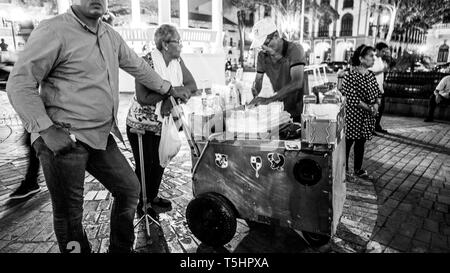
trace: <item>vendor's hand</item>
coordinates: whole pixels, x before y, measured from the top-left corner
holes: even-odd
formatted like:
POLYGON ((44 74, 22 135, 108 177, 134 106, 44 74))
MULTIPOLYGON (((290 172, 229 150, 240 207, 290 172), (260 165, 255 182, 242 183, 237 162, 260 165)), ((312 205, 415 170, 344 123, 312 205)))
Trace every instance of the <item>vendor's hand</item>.
POLYGON ((168 116, 169 116, 173 108, 173 106, 170 100, 169 99, 165 99, 167 100, 164 100, 161 106, 161 114, 163 117, 168 116))
POLYGON ((437 94, 435 94, 436 98, 436 103, 439 104, 441 104, 439 103, 443 100, 442 99, 441 95, 437 94))
POLYGON ((53 152, 55 156, 64 154, 70 151, 71 149, 77 147, 70 137, 69 133, 60 127, 53 125, 52 126, 43 131, 39 133, 45 143, 49 149, 53 152))
POLYGON ((183 86, 178 86, 180 87, 173 87, 173 88, 170 94, 171 95, 175 98, 179 98, 183 103, 186 103, 189 99, 191 95, 191 93, 187 88, 183 86))
POLYGON ((272 102, 272 100, 270 98, 256 97, 249 103, 250 108, 251 107, 261 105, 266 105, 272 102))

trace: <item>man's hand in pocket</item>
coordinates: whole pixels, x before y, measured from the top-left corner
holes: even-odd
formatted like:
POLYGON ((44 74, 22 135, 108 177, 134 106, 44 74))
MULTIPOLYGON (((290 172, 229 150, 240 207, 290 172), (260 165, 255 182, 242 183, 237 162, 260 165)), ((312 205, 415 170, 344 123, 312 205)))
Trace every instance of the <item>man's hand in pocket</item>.
POLYGON ((68 132, 63 129, 53 125, 52 126, 43 131, 40 132, 40 135, 47 146, 55 155, 62 155, 68 152, 77 145, 72 140, 68 132))

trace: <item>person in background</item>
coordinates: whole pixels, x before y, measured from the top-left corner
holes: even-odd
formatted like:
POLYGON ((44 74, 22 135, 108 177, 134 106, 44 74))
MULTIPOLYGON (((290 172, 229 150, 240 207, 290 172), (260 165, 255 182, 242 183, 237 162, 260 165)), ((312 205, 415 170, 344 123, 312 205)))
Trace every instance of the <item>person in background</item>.
POLYGON ((434 120, 434 113, 437 105, 442 104, 440 103, 445 102, 449 103, 450 101, 450 76, 445 76, 447 77, 442 78, 431 97, 430 98, 428 108, 428 115, 426 119, 423 121, 428 122, 433 122, 434 120))
POLYGON ((375 47, 376 49, 376 53, 374 65, 368 69, 374 73, 379 86, 381 92, 383 96, 381 100, 381 103, 379 107, 379 112, 376 118, 375 131, 381 133, 388 133, 388 131, 382 128, 381 124, 381 120, 383 112, 385 107, 384 88, 384 82, 385 74, 389 69, 389 65, 385 60, 390 57, 391 53, 389 48, 387 44, 382 42, 378 42, 375 47))
POLYGON ((135 238, 133 222, 139 198, 140 186, 139 181, 128 162, 119 149, 112 133, 123 142, 122 136, 118 128, 117 116, 119 104, 119 67, 139 80, 145 86, 166 97, 177 95, 169 82, 164 80, 128 46, 121 36, 111 26, 101 21, 106 9, 106 0, 76 0, 66 13, 41 21, 37 28, 32 32, 9 77, 6 88, 9 100, 21 119, 26 130, 31 133, 31 142, 42 165, 53 208, 53 224, 60 251, 67 252, 72 250, 67 244, 77 242, 81 253, 91 253, 91 247, 82 223, 83 215, 83 199, 85 175, 86 170, 91 174, 111 192, 114 199, 111 212, 109 253, 132 253, 135 238))
MULTIPOLYGON (((137 134, 131 133, 131 128, 143 129, 146 131, 143 136, 143 149, 145 173, 146 193, 151 205, 166 208, 171 207, 171 202, 158 196, 159 189, 164 171, 160 164, 159 157, 159 144, 161 140, 161 134, 162 124, 158 116, 169 116, 172 106, 170 100, 166 97, 136 81, 136 95, 132 100, 126 121, 127 127, 127 136, 130 142, 136 165, 135 172, 138 178, 141 179, 140 166, 139 145, 137 134), (159 113, 157 109, 161 109, 159 113)), ((190 98, 191 94, 197 90, 197 85, 191 73, 180 56, 182 47, 180 35, 175 27, 167 24, 163 24, 156 30, 154 39, 156 48, 142 58, 163 78, 170 82, 176 91, 183 95, 183 101, 185 102, 190 98)), ((138 209, 138 213, 143 215, 143 197, 141 191, 138 209)))
POLYGON ((252 31, 255 38, 250 48, 260 48, 262 49, 258 55, 257 60, 257 73, 252 90, 254 98, 250 105, 262 105, 271 103, 277 101, 284 101, 284 110, 290 113, 295 122, 300 122, 302 110, 302 103, 305 90, 304 68, 306 64, 306 58, 302 46, 285 40, 281 37, 275 24, 269 19, 263 19, 255 24, 252 31), (264 73, 267 75, 272 85, 275 95, 268 98, 259 97, 263 84, 264 73))
POLYGON ((6 44, 4 39, 2 37, 0 40, 1 41, 0 44, 0 50, 6 52, 4 51, 8 51, 8 44, 6 44))
POLYGON ((364 178, 369 178, 368 173, 362 167, 365 150, 365 142, 372 139, 376 120, 375 120, 381 102, 382 94, 377 81, 373 72, 368 69, 374 65, 374 56, 375 48, 361 44, 355 51, 351 61, 353 67, 348 74, 345 75, 342 86, 343 95, 346 96, 347 101, 346 108, 346 158, 347 174, 348 172, 348 162, 352 146, 354 145, 354 174, 359 177, 364 178))
MULTIPOLYGON (((24 144, 27 150, 28 161, 28 165, 25 177, 21 182, 18 188, 10 195, 10 199, 20 199, 28 197, 40 191, 40 187, 38 183, 38 175, 40 163, 35 151, 31 144, 31 134, 24 129, 24 144)), ((7 66, 0 66, 0 68, 10 73, 12 72, 12 68, 18 57, 17 54, 11 52, 7 57, 3 55, 4 59, 0 61, 10 64, 7 66)))
POLYGON ((35 151, 31 144, 31 134, 25 130, 24 135, 24 143, 28 151, 28 165, 26 174, 24 180, 22 180, 20 186, 10 195, 10 199, 22 199, 39 192, 40 191, 40 187, 38 183, 38 175, 40 163, 35 151))

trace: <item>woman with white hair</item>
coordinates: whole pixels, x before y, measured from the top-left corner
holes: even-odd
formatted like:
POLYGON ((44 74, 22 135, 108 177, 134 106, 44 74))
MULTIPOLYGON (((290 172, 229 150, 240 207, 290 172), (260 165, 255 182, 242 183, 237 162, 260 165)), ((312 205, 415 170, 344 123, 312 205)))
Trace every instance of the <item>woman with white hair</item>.
MULTIPOLYGON (((130 132, 131 128, 143 129, 146 131, 143 136, 143 148, 145 175, 146 190, 148 199, 152 205, 166 208, 171 206, 170 201, 157 196, 164 171, 160 165, 158 148, 161 138, 161 131, 162 127, 161 116, 168 116, 172 108, 169 97, 147 89, 145 86, 136 81, 136 95, 133 99, 131 105, 126 121, 127 125, 127 135, 131 145, 136 164, 135 174, 140 178, 140 160, 139 153, 138 138, 136 134, 130 132)), ((156 30, 154 38, 156 48, 143 57, 163 79, 170 81, 173 87, 173 96, 181 98, 184 103, 190 98, 191 94, 197 90, 197 85, 192 75, 185 65, 180 55, 182 47, 180 35, 175 27, 171 25, 163 24, 156 30)), ((142 214, 143 210, 142 191, 138 208, 138 213, 142 214)))

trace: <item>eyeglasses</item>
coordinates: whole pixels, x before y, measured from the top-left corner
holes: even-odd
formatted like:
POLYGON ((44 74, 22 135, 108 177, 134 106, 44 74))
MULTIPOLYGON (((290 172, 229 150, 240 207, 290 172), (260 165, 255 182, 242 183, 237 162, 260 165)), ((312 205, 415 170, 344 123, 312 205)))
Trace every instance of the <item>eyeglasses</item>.
POLYGON ((175 43, 179 45, 182 45, 182 40, 170 40, 166 42, 171 43, 175 43))

